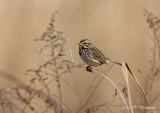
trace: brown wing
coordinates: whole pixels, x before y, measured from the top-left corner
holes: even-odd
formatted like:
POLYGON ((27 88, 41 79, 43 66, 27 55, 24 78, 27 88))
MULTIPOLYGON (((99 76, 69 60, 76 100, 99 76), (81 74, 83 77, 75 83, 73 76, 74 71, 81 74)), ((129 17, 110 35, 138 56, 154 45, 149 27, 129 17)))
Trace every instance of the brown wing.
POLYGON ((101 62, 101 63, 105 63, 107 59, 108 60, 111 60, 105 56, 100 50, 95 47, 91 47, 93 48, 88 48, 91 50, 94 57, 94 59, 95 59, 101 62))

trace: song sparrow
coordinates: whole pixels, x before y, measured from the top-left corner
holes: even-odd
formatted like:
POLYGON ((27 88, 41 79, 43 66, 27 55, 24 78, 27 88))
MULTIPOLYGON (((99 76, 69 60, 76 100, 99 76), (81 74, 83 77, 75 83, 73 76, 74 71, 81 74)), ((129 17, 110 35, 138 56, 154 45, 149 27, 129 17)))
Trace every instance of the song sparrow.
POLYGON ((84 39, 80 41, 79 44, 79 54, 81 58, 85 63, 89 65, 88 69, 90 66, 95 66, 93 67, 98 66, 104 64, 106 64, 110 62, 120 65, 123 65, 120 63, 112 61, 108 58, 97 48, 93 45, 91 41, 87 39, 84 39))

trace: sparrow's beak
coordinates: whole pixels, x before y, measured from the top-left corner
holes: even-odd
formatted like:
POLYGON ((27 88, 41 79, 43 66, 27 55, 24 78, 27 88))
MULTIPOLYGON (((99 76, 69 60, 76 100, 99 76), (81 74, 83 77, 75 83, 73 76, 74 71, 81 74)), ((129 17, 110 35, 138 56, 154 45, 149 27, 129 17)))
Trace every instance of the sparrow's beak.
POLYGON ((80 43, 77 44, 80 45, 80 43))

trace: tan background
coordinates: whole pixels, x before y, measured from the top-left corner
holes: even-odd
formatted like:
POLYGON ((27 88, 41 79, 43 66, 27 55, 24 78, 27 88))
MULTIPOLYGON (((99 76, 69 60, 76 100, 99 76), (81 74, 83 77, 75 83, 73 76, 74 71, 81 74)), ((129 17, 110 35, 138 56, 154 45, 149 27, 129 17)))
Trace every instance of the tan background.
MULTIPOLYGON (((35 68, 42 60, 37 53, 37 47, 39 47, 38 43, 32 41, 32 39, 40 37, 45 30, 50 20, 52 14, 55 10, 59 11, 55 19, 56 23, 55 24, 57 29, 64 32, 65 36, 69 39, 73 53, 73 57, 76 62, 82 62, 78 54, 78 46, 77 44, 81 39, 86 38, 90 39, 98 48, 102 50, 104 54, 110 58, 117 61, 127 61, 142 84, 143 87, 145 87, 145 82, 142 78, 148 73, 149 65, 148 61, 149 61, 151 54, 149 49, 152 47, 152 40, 147 33, 148 31, 150 34, 147 24, 143 15, 145 9, 146 9, 159 17, 160 7, 160 0, 1 0, 0 7, 0 70, 6 71, 6 72, 14 74, 14 75, 27 83, 31 77, 24 75, 26 69, 31 68, 35 68), (142 74, 136 72, 139 68, 142 72, 142 74)), ((113 95, 114 91, 107 81, 105 81, 100 87, 94 96, 91 102, 94 106, 94 102, 95 102, 100 104, 109 98, 113 95)), ((93 75, 89 74, 81 70, 75 70, 71 73, 76 76, 78 87, 81 93, 85 90, 88 85, 88 80, 92 79, 93 75), (77 72, 83 74, 77 74, 77 72)), ((117 83, 120 83, 124 81, 122 73, 120 67, 115 66, 108 75, 112 79, 117 83)), ((65 85, 64 86, 65 91, 63 92, 64 102, 68 104, 71 108, 74 103, 73 101, 69 101, 68 97, 72 95, 65 85)), ((14 83, 6 78, 1 76, 0 81, 1 83, 0 88, 11 87, 14 83)), ((133 90, 138 89, 134 82, 131 82, 133 90)), ((139 95, 140 91, 134 93, 133 97, 139 95)), ((108 67, 103 65, 101 71, 108 67)))

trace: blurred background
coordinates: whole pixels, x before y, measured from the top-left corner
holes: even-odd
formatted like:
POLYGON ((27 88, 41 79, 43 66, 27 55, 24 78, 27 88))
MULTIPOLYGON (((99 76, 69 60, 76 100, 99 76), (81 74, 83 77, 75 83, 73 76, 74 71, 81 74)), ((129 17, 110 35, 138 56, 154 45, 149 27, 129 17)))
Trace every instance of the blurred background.
MULTIPOLYGON (((34 38, 39 38, 45 30, 50 20, 52 14, 57 10, 58 12, 55 18, 55 28, 62 31, 69 40, 73 55, 74 61, 84 64, 80 58, 78 52, 78 42, 82 39, 86 38, 92 41, 106 56, 115 61, 122 62, 126 60, 145 90, 147 82, 144 79, 149 72, 150 67, 149 62, 152 56, 150 49, 153 45, 153 37, 143 14, 145 9, 160 17, 160 0, 136 0, 132 1, 126 0, 44 0, 1 0, 0 7, 0 70, 11 74, 27 84, 32 77, 25 75, 26 70, 32 68, 36 68, 37 65, 42 62, 44 58, 39 55, 37 51, 41 44, 33 41, 34 38)), ((69 76, 65 76, 62 78, 74 86, 76 85, 77 90, 82 98, 84 93, 89 85, 90 80, 94 79, 97 75, 88 73, 80 69, 76 69, 71 72, 72 78, 69 76)), ((101 104, 110 99, 113 95, 115 90, 106 79, 101 84, 90 100, 88 106, 92 105, 101 104)), ((120 66, 115 66, 107 73, 108 66, 105 65, 98 68, 98 70, 105 73, 116 83, 125 83, 121 68, 120 66)), ((63 98, 63 102, 71 108, 75 106, 79 100, 78 96, 71 91, 72 89, 65 84, 62 79, 63 98), (74 98, 74 101, 71 101, 70 98, 74 98)), ((132 97, 140 98, 143 100, 133 100, 133 103, 139 102, 143 104, 144 100, 141 93, 134 80, 130 76, 131 91, 132 97)), ((9 78, 1 75, 0 78, 0 88, 10 88, 16 83, 9 78)), ((117 99, 116 102, 121 101, 121 99, 117 99)), ((70 60, 70 56, 68 53, 68 57, 70 60)), ((97 79, 101 78, 99 75, 97 79)))

